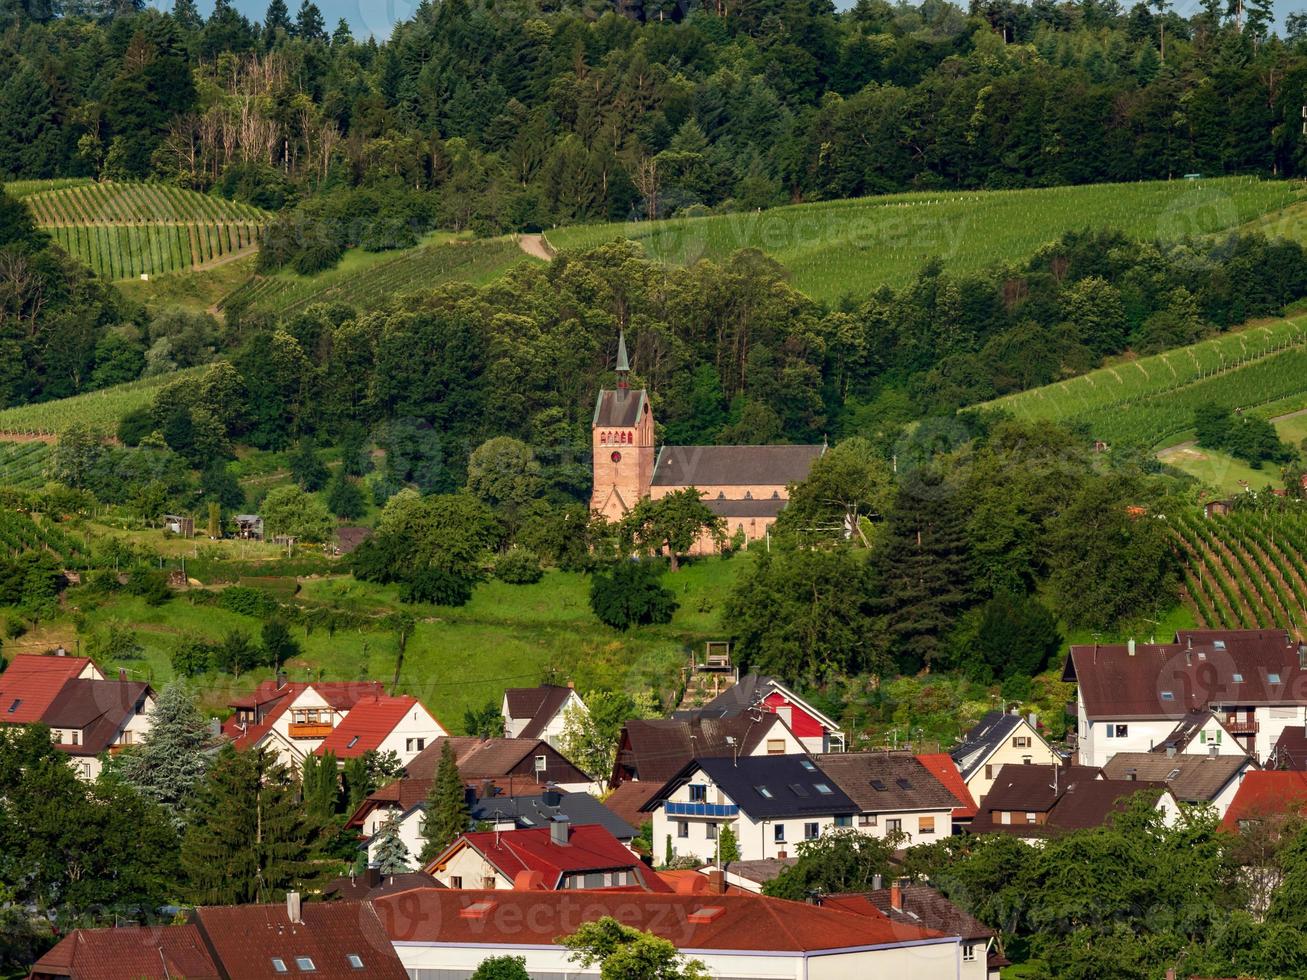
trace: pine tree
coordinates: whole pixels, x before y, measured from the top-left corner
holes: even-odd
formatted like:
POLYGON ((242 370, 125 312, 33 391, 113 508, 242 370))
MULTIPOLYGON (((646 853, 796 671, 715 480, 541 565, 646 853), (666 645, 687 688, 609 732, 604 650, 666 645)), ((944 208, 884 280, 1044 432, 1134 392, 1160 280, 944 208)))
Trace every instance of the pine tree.
POLYGON ((399 830, 398 811, 392 811, 378 830, 374 855, 376 864, 382 876, 403 873, 411 870, 411 857, 406 846, 400 837, 399 830))
POLYGON ((737 838, 731 826, 728 824, 721 827, 717 844, 718 855, 721 866, 740 860, 740 852, 737 838))
POLYGON ((344 761, 343 776, 347 799, 347 812, 353 814, 375 787, 365 756, 357 756, 344 761))
POLYGON ((310 0, 303 0, 296 17, 295 32, 297 36, 306 40, 325 40, 326 36, 325 25, 320 9, 310 0))
POLYGON ((209 758, 203 750, 209 739, 208 724, 196 707, 188 688, 180 683, 171 683, 161 692, 151 715, 151 724, 139 747, 119 757, 118 765, 123 778, 148 798, 157 802, 165 809, 178 830, 184 825, 185 807, 190 795, 207 771, 209 758))
POLYGON ((331 40, 333 46, 343 46, 352 43, 353 39, 351 30, 346 19, 342 17, 338 19, 338 23, 333 33, 331 40))
POLYGON ((464 788, 450 741, 446 740, 442 745, 440 762, 427 799, 426 810, 421 829, 424 845, 419 857, 423 864, 435 858, 450 844, 469 828, 470 816, 464 788))
POLYGON ((190 899, 198 904, 235 904, 279 901, 287 891, 313 884, 318 876, 319 830, 301 805, 298 781, 266 748, 238 752, 228 744, 215 758, 206 777, 196 788, 181 849, 181 862, 190 899))
POLYGON ((194 0, 174 0, 172 15, 177 24, 185 31, 199 31, 203 26, 203 21, 194 0))
POLYGON ((890 650, 904 673, 914 673, 946 654, 946 637, 972 596, 971 562, 963 508, 956 488, 948 484, 938 472, 924 468, 901 483, 878 544, 875 565, 878 572, 890 650))
POLYGON ((339 791, 339 777, 336 757, 333 752, 328 751, 321 756, 313 755, 307 756, 303 765, 302 780, 305 811, 324 825, 334 819, 339 791))
POLYGON ((269 0, 263 24, 263 30, 266 44, 270 47, 276 42, 279 29, 284 36, 289 36, 293 31, 288 8, 285 0, 269 0))

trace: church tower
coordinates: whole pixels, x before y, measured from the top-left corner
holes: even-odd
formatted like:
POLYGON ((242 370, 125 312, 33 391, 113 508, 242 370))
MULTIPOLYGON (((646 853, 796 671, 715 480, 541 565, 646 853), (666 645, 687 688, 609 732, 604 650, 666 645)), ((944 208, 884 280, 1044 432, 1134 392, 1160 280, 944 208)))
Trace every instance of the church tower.
POLYGON ((649 495, 654 463, 654 422, 645 389, 632 390, 629 385, 630 366, 623 331, 619 336, 615 371, 618 387, 599 391, 592 423, 592 487, 591 510, 613 521, 619 520, 641 498, 649 495))

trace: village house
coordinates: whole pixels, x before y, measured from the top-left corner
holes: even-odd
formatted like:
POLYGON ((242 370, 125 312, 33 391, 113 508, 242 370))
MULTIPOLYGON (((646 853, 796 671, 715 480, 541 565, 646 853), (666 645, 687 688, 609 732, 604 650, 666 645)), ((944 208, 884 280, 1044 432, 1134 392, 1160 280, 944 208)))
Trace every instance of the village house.
POLYGON ((670 891, 669 887, 631 851, 600 825, 572 825, 566 817, 553 817, 546 827, 523 829, 477 831, 463 834, 423 869, 442 886, 453 889, 467 888, 489 890, 528 888, 552 890, 580 889, 595 890, 614 888, 650 891, 670 891))
POLYGON ((325 980, 355 980, 359 977, 404 980, 409 978, 372 905, 366 902, 301 903, 298 893, 291 892, 281 905, 207 906, 194 909, 186 924, 73 930, 33 965, 28 980, 209 980, 304 975, 325 980))
POLYGON ((816 764, 858 807, 853 823, 858 832, 876 837, 899 833, 906 835, 905 845, 928 843, 953 833, 953 809, 959 804, 958 798, 910 752, 870 752, 824 754, 815 757, 816 764))
POLYGON ((1005 833, 1033 841, 1071 831, 1104 826, 1115 813, 1125 809, 1137 794, 1146 794, 1152 806, 1163 814, 1164 822, 1170 825, 1180 818, 1179 802, 1163 781, 1108 780, 1093 766, 1004 765, 993 783, 971 827, 972 834, 1005 833))
POLYGON ((700 960, 715 980, 757 980, 761 978, 803 978, 807 980, 843 980, 867 977, 909 977, 913 980, 954 980, 961 975, 961 938, 893 919, 879 913, 864 915, 814 905, 752 895, 602 891, 487 890, 479 891, 426 888, 384 896, 374 903, 398 955, 414 980, 466 980, 489 955, 521 956, 531 977, 597 977, 601 966, 580 967, 556 940, 575 931, 580 924, 607 916, 671 941, 684 955, 700 960))
POLYGON ((504 721, 503 736, 511 738, 536 738, 541 739, 560 749, 569 711, 588 713, 583 701, 571 684, 565 686, 555 685, 542 685, 532 688, 510 688, 505 690, 501 711, 504 721))
POLYGON ((917 754, 918 761, 954 796, 956 804, 951 813, 953 832, 961 832, 968 828, 976 815, 978 808, 965 783, 957 764, 949 754, 945 753, 917 754))
POLYGON ((1165 784, 1179 802, 1194 805, 1211 805, 1219 818, 1225 815, 1247 773, 1260 769, 1249 755, 1208 755, 1185 753, 1168 756, 1154 752, 1143 753, 1119 753, 1113 756, 1103 768, 1104 778, 1111 780, 1133 780, 1165 784))
POLYGON ((680 719, 754 717, 761 711, 779 715, 791 733, 799 740, 803 751, 818 753, 844 750, 846 737, 833 720, 796 694, 775 677, 751 673, 743 676, 734 684, 706 704, 696 709, 676 712, 673 717, 680 719))
POLYGON ((101 773, 103 755, 121 751, 124 747, 139 743, 150 727, 155 698, 152 689, 144 682, 128 680, 121 671, 117 679, 109 681, 90 659, 57 655, 16 655, 0 676, 0 724, 8 726, 39 723, 48 727, 56 747, 68 755, 75 771, 84 779, 93 780, 101 773))
POLYGON ((1062 679, 1077 684, 1077 737, 1079 762, 1102 767, 1115 753, 1149 751, 1165 741, 1191 711, 1208 710, 1216 713, 1225 732, 1259 761, 1267 759, 1285 727, 1303 725, 1307 717, 1307 649, 1282 630, 1193 630, 1177 632, 1173 643, 1084 644, 1071 646, 1062 679))
POLYGON ((1273 746, 1271 753, 1266 762, 1265 768, 1270 769, 1307 771, 1307 729, 1303 726, 1286 726, 1273 746))
POLYGON ((1006 764, 1027 764, 1054 765, 1062 761, 1057 753, 1038 731, 1035 715, 1024 716, 1017 712, 990 711, 965 734, 962 741, 950 754, 958 767, 967 790, 974 801, 982 803, 999 770, 1006 764))
POLYGON ((1307 772, 1294 770, 1278 771, 1250 771, 1243 780, 1222 820, 1222 828, 1233 833, 1259 824, 1284 822, 1294 817, 1307 816, 1307 772))
MULTIPOLYGON (((616 363, 617 388, 599 391, 592 419, 592 477, 591 512, 617 522, 643 498, 657 499, 692 486, 700 492, 708 508, 723 521, 726 537, 741 535, 747 544, 765 537, 788 499, 790 485, 805 480, 814 462, 825 452, 825 445, 721 446, 662 446, 654 457, 655 425, 647 391, 629 388, 630 366, 624 335, 619 335, 616 363)), ((706 532, 691 550, 695 554, 713 553, 717 546, 706 532)))
POLYGON ((722 827, 730 825, 738 843, 741 860, 788 857, 802 841, 816 839, 833 828, 851 828, 860 808, 807 754, 732 758, 711 757, 692 760, 642 808, 652 814, 654 850, 661 854, 667 843, 677 857, 692 857, 707 863, 717 863, 717 848, 722 827))
POLYGON ((1209 708, 1200 708, 1185 715, 1168 736, 1154 746, 1150 751, 1171 756, 1179 754, 1193 755, 1197 754, 1206 755, 1247 756, 1248 752, 1243 746, 1239 737, 1227 726, 1223 717, 1209 708))
POLYGON ((994 931, 961 909, 928 885, 895 880, 889 887, 878 887, 869 892, 831 895, 820 898, 822 907, 866 915, 868 906, 894 922, 926 928, 947 935, 959 935, 961 943, 961 969, 958 975, 961 980, 999 980, 1001 968, 1010 964, 995 948, 996 936, 994 931))
POLYGON ((369 695, 358 700, 342 719, 313 751, 314 755, 322 756, 329 752, 340 762, 363 755, 370 751, 395 754, 402 764, 407 764, 425 749, 428 743, 446 735, 447 731, 415 697, 407 696, 369 695))
POLYGON ((651 782, 660 785, 673 777, 693 758, 717 756, 737 757, 805 753, 804 745, 790 729, 780 715, 757 711, 749 714, 715 718, 696 714, 688 718, 629 720, 620 731, 610 787, 617 788, 629 781, 651 782))

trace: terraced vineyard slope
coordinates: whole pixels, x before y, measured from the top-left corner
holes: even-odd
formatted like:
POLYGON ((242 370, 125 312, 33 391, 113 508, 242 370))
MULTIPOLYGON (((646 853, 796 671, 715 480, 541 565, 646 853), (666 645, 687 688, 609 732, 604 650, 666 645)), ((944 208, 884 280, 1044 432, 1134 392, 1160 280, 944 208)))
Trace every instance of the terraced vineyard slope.
POLYGON ((22 196, 39 224, 68 252, 78 257, 101 276, 110 280, 188 269, 254 252, 269 215, 258 208, 167 185, 146 183, 77 183, 67 186, 26 189, 22 196))
POLYGON ((194 368, 151 377, 54 401, 36 403, 0 410, 0 442, 13 441, 32 442, 55 437, 71 423, 80 422, 107 437, 114 435, 119 421, 128 413, 150 405, 158 389, 173 380, 204 369, 194 368))
POLYGON ((741 248, 758 248, 788 267, 795 287, 820 300, 833 301, 845 295, 861 296, 883 285, 900 286, 912 280, 926 261, 938 257, 950 272, 974 271, 998 262, 1022 260, 1067 231, 1111 227, 1138 238, 1170 240, 1218 232, 1242 226, 1253 229, 1262 216, 1276 213, 1304 196, 1292 183, 1242 178, 1093 185, 1032 190, 913 193, 781 207, 765 211, 692 218, 567 227, 547 232, 548 244, 559 250, 589 247, 618 238, 638 240, 650 256, 673 264, 689 264, 701 258, 723 259, 741 248))
POLYGON ((32 440, 24 442, 0 442, 0 486, 17 487, 23 489, 37 489, 46 482, 48 466, 52 449, 48 442, 32 440))
POLYGON ((1302 406, 1296 403, 1307 399, 1307 315, 1234 331, 1203 342, 1091 372, 1060 382, 996 399, 978 407, 1004 410, 1021 419, 1084 423, 1094 439, 1153 447, 1172 443, 1191 429, 1194 409, 1205 403, 1256 411, 1261 416, 1302 406))
POLYGON ((1209 519, 1197 514, 1184 514, 1174 520, 1177 548, 1183 560, 1184 601, 1202 628, 1301 628, 1307 620, 1307 515, 1292 511, 1237 510, 1227 515, 1209 519))

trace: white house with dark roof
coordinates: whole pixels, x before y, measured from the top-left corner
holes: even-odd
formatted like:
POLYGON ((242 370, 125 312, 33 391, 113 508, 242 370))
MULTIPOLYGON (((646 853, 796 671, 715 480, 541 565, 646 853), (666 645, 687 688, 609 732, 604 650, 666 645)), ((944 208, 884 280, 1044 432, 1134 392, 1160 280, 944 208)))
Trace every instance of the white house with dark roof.
POLYGON ((703 706, 696 709, 676 712, 674 717, 680 719, 707 718, 735 718, 766 713, 778 715, 801 744, 804 751, 818 753, 843 750, 846 736, 836 722, 773 676, 749 673, 703 706))
POLYGON ((990 711, 966 734, 962 742, 949 753, 961 773, 966 788, 975 802, 980 803, 988 792, 1002 766, 1009 764, 1053 765, 1062 761, 1057 753, 1038 731, 1034 716, 1024 716, 1017 712, 990 711))
POLYGON ((569 712, 589 713, 584 702, 571 684, 565 686, 545 684, 532 688, 509 688, 505 690, 501 710, 504 721, 504 737, 542 739, 559 749, 565 730, 569 712))
POLYGON ((1282 630, 1195 630, 1178 632, 1171 644, 1085 644, 1070 647, 1062 679, 1077 684, 1077 733, 1079 762, 1100 767, 1118 752, 1148 752, 1169 741, 1179 724, 1194 710, 1211 710, 1219 719, 1223 730, 1258 760, 1266 760, 1284 729, 1307 721, 1307 648, 1282 630))
POLYGON ((915 756, 908 752, 873 751, 869 752, 823 754, 815 757, 816 763, 857 806, 854 826, 861 833, 876 837, 899 833, 906 835, 905 846, 926 843, 952 835, 954 809, 958 803, 957 797, 915 756))

